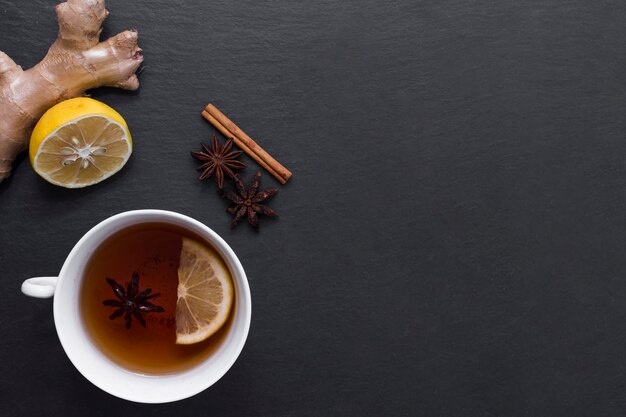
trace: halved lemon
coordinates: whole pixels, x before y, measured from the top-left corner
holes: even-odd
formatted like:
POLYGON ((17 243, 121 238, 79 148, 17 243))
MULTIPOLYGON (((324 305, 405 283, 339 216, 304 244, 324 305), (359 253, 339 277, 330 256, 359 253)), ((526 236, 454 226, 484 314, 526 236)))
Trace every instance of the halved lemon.
POLYGON ((229 272, 220 256, 213 250, 191 239, 183 238, 182 250, 178 272, 178 295, 176 309, 176 344, 193 344, 205 340, 219 330, 227 320, 233 303, 233 286, 229 272))
POLYGON ((35 127, 31 136, 29 148, 30 161, 35 171, 46 180, 56 185, 68 188, 79 188, 99 183, 119 171, 126 163, 132 153, 132 139, 126 123, 120 114, 106 104, 90 98, 82 97, 63 101, 50 109, 44 114, 35 127))

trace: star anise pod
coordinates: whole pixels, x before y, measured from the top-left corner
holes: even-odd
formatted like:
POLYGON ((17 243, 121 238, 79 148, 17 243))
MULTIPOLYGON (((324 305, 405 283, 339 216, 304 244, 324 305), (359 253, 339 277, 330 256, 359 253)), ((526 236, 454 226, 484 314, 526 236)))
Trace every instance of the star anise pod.
POLYGON ((106 277, 106 281, 112 288, 114 293, 118 299, 109 299, 102 301, 105 306, 119 307, 108 317, 111 320, 124 315, 125 319, 125 325, 126 329, 130 329, 133 316, 144 327, 146 327, 146 322, 142 314, 153 312, 162 312, 166 310, 162 307, 153 304, 147 300, 157 298, 160 294, 159 292, 151 294, 152 288, 147 288, 139 294, 139 276, 137 272, 134 272, 126 290, 112 278, 106 277))
POLYGON ((219 189, 223 188, 225 174, 234 180, 236 175, 234 171, 245 168, 245 165, 236 159, 244 152, 240 151, 231 151, 233 141, 230 137, 223 146, 219 142, 217 136, 213 135, 211 141, 211 146, 209 149, 208 145, 201 144, 203 151, 191 152, 192 157, 204 163, 197 169, 204 172, 198 177, 201 181, 215 174, 216 183, 219 189))
POLYGON ((240 176, 236 175, 235 181, 237 192, 231 191, 221 194, 226 198, 235 204, 228 208, 228 212, 235 216, 231 223, 231 227, 235 227, 243 217, 247 215, 249 224, 252 225, 257 232, 259 231, 258 214, 263 214, 272 217, 278 217, 278 214, 269 207, 260 203, 273 196, 278 192, 278 188, 271 188, 258 192, 260 183, 261 173, 257 172, 250 187, 246 188, 240 176))

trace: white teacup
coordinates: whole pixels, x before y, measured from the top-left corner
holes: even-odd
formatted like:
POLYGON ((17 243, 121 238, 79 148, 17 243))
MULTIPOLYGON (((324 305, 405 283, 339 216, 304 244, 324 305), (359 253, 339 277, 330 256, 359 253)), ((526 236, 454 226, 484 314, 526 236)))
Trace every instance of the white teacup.
POLYGON ((173 212, 160 210, 138 210, 121 213, 103 221, 87 232, 73 248, 62 267, 58 277, 42 277, 27 279, 22 285, 22 292, 27 295, 42 298, 54 297, 54 317, 56 329, 63 348, 74 366, 91 382, 108 393, 127 400, 145 403, 165 403, 190 397, 208 388, 221 378, 234 363, 242 350, 248 334, 251 320, 251 298, 248 282, 243 268, 235 254, 225 241, 207 226, 187 216, 173 212), (136 224, 155 222, 173 224, 187 229, 206 239, 221 255, 231 272, 237 301, 234 305, 233 322, 224 342, 211 356, 191 369, 180 373, 163 375, 143 375, 129 371, 108 359, 92 341, 79 314, 79 294, 84 270, 93 251, 108 237, 118 231, 136 224))

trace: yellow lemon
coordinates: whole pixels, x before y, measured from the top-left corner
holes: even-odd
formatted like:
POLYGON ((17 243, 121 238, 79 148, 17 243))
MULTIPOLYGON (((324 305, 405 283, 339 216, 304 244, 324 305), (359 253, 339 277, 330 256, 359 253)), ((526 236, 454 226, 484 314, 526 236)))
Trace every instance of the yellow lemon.
POLYGON ((82 97, 64 101, 49 109, 40 119, 34 129, 30 139, 29 154, 31 163, 35 171, 46 180, 53 184, 68 188, 79 188, 99 183, 119 171, 126 163, 132 152, 132 139, 126 123, 122 116, 106 104, 90 98, 82 97))
POLYGON ((233 287, 231 278, 227 268, 220 256, 213 250, 191 239, 183 238, 183 242, 178 273, 179 282, 175 318, 176 316, 176 344, 191 344, 203 341, 219 330, 227 320, 233 303, 233 287))

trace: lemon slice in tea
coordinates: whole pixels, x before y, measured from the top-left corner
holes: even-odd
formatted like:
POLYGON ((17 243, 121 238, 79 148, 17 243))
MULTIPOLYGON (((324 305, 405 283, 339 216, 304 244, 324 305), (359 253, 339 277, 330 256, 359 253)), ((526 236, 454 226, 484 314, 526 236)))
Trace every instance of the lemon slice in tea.
POLYGON ((98 183, 118 172, 126 163, 132 151, 132 139, 126 123, 120 114, 105 104, 90 98, 82 97, 61 102, 50 109, 44 114, 35 127, 31 136, 29 154, 31 163, 35 171, 46 180, 56 185, 68 188, 80 188, 98 183))
POLYGON ((178 295, 176 309, 176 344, 193 344, 205 340, 219 330, 224 324, 229 316, 233 301, 233 287, 229 272, 220 256, 213 250, 191 239, 183 238, 182 248, 178 273, 178 295))

